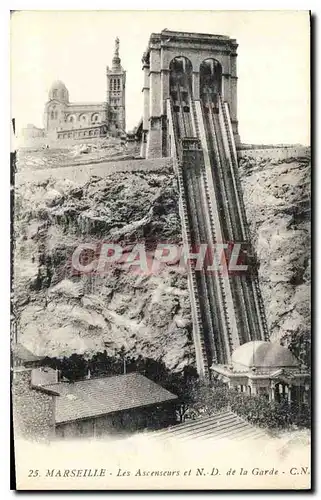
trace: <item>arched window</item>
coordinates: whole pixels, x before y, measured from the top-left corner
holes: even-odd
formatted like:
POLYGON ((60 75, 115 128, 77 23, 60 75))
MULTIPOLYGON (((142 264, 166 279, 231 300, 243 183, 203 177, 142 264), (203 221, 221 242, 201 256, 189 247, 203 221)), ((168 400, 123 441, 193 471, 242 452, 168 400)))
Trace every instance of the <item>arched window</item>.
POLYGON ((87 121, 87 116, 86 114, 81 114, 79 117, 79 121, 83 124, 81 125, 86 125, 87 121))
POLYGON ((76 121, 76 117, 73 115, 68 115, 67 118, 67 122, 70 123, 74 123, 76 121))
POLYGON ((203 61, 200 66, 200 92, 201 98, 208 94, 215 95, 221 93, 222 81, 222 68, 221 64, 217 60, 209 58, 203 61))
POLYGON ((191 61, 185 57, 181 56, 179 57, 175 57, 170 63, 169 70, 170 68, 170 92, 175 101, 175 95, 176 97, 178 86, 180 91, 184 91, 190 93, 192 89, 192 72, 193 70, 191 61))

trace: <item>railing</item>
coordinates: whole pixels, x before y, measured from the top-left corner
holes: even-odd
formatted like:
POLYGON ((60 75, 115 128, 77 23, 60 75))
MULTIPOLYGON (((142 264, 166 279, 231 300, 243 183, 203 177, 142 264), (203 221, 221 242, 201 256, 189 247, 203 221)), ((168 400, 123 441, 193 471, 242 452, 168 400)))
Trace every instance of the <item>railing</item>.
MULTIPOLYGON (((208 202, 208 206, 211 222, 212 243, 223 243, 223 233, 220 220, 219 209, 217 202, 217 190, 215 186, 216 178, 213 177, 213 172, 209 152, 211 148, 208 142, 207 133, 214 134, 213 138, 216 139, 213 129, 208 130, 204 119, 201 107, 200 102, 196 102, 196 111, 204 154, 205 164, 205 192, 208 202)), ((239 338, 236 317, 231 289, 228 276, 222 274, 218 272, 216 278, 217 297, 222 317, 222 332, 225 343, 225 362, 229 362, 230 356, 232 352, 239 344, 239 338)), ((218 150, 216 156, 218 162, 220 160, 218 150)))
MULTIPOLYGON (((168 133, 170 140, 170 152, 174 160, 174 167, 177 173, 180 196, 180 210, 182 225, 183 241, 185 248, 191 249, 191 245, 224 243, 228 241, 249 241, 249 234, 238 171, 236 151, 228 107, 218 98, 218 114, 212 113, 210 96, 208 116, 203 113, 200 101, 194 101, 190 92, 188 97, 183 100, 178 86, 176 102, 177 108, 174 113, 172 99, 167 100, 168 133), (189 112, 184 108, 189 105, 189 112)), ((195 347, 197 368, 200 376, 209 376, 209 361, 229 363, 232 352, 240 343, 257 338, 267 338, 267 326, 257 276, 250 280, 243 276, 237 278, 219 272, 211 273, 196 271, 193 266, 188 265, 188 278, 193 324, 193 338, 195 347)))
MULTIPOLYGON (((211 140, 215 158, 215 165, 213 165, 213 170, 215 167, 215 174, 219 187, 217 191, 217 196, 220 197, 222 210, 221 215, 222 224, 224 227, 222 231, 226 242, 230 241, 233 242, 238 241, 237 235, 234 228, 238 226, 233 216, 233 198, 234 192, 229 181, 228 170, 222 135, 222 131, 220 125, 218 115, 212 112, 212 100, 207 101, 208 111, 206 115, 208 128, 209 140, 211 140)), ((245 277, 229 277, 229 283, 236 316, 238 319, 238 343, 241 343, 239 339, 246 340, 250 340, 250 334, 251 330, 246 312, 246 304, 244 294, 242 288, 242 279, 245 277), (243 310, 243 314, 240 314, 240 306, 243 310), (235 306, 237 303, 239 306, 238 311, 235 306)), ((236 346, 232 344, 231 348, 234 349, 236 346)))
MULTIPOLYGON (((222 124, 225 134, 228 158, 237 202, 237 207, 244 241, 250 242, 250 237, 247 220, 245 208, 242 197, 242 188, 238 172, 237 155, 229 111, 228 104, 222 102, 221 96, 219 96, 219 104, 222 120, 222 124)), ((257 320, 258 320, 261 332, 260 338, 267 340, 269 337, 268 327, 265 313, 265 309, 262 297, 257 273, 255 272, 252 276, 251 283, 253 298, 255 303, 257 320)))
MULTIPOLYGON (((188 279, 189 291, 191 302, 191 309, 193 325, 193 338, 196 356, 197 371, 201 377, 209 377, 209 371, 206 348, 204 339, 203 322, 198 292, 198 286, 196 278, 195 269, 189 265, 188 274, 188 279)), ((182 142, 178 139, 177 131, 174 125, 173 114, 173 108, 170 98, 167 103, 167 114, 169 121, 169 133, 172 138, 172 151, 177 173, 180 197, 179 204, 181 218, 183 242, 185 248, 191 248, 191 236, 190 221, 188 213, 183 173, 183 159, 182 161, 183 151, 182 142)))

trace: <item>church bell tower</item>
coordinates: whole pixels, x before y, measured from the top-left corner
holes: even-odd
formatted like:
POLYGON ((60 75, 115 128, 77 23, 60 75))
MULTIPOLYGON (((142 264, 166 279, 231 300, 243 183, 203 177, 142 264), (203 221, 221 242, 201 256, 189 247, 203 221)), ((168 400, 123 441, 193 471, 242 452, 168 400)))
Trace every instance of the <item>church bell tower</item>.
POLYGON ((115 45, 114 56, 112 62, 112 68, 107 67, 107 102, 109 110, 109 120, 110 128, 116 135, 126 131, 125 106, 126 73, 126 72, 121 65, 121 60, 119 56, 119 38, 117 37, 115 41, 115 45))

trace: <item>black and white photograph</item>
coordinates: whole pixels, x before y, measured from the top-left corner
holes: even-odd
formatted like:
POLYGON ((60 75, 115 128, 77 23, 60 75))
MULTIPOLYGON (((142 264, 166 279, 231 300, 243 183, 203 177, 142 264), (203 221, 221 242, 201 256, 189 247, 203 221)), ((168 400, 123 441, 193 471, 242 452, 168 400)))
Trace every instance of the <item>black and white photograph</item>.
POLYGON ((19 10, 11 12, 11 250, 10 377, 16 490, 310 490, 311 484, 311 218, 310 75, 310 12, 306 10, 234 11, 19 10))

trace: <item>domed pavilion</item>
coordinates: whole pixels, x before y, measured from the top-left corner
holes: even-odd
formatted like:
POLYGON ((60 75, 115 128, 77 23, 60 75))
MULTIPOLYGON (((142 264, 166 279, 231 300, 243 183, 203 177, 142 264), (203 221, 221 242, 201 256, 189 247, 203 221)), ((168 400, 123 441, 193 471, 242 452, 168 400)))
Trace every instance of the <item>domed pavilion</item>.
POLYGON ((288 402, 295 401, 303 401, 307 400, 310 389, 310 375, 306 369, 292 353, 289 349, 275 342, 261 341, 251 341, 241 345, 233 352, 230 365, 213 364, 211 368, 214 377, 221 380, 228 385, 231 389, 251 395, 258 394, 266 396, 270 401, 286 399, 288 402))

